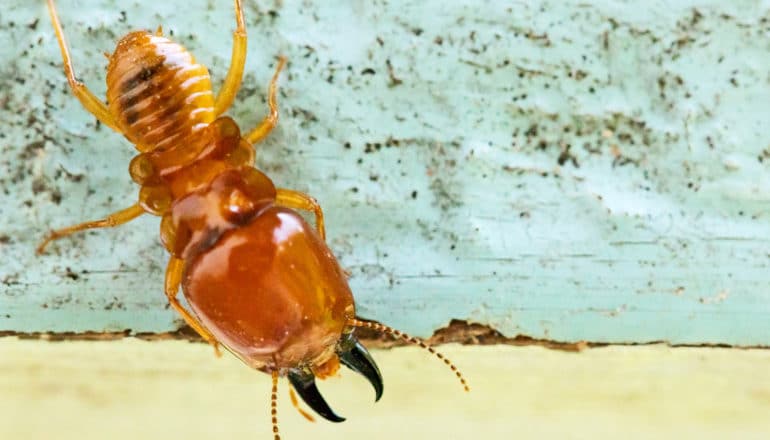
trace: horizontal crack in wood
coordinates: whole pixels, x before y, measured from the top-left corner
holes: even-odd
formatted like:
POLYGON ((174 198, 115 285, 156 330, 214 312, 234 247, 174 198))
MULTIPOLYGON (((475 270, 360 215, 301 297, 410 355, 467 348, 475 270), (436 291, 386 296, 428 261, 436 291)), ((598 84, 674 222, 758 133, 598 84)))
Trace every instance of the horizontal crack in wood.
MULTIPOLYGON (((611 346, 627 346, 664 345, 675 347, 725 348, 750 349, 769 349, 770 345, 740 346, 712 343, 690 344, 674 344, 664 341, 612 343, 584 341, 568 342, 535 338, 526 335, 506 336, 490 326, 453 318, 447 326, 435 331, 433 335, 425 340, 430 345, 456 343, 464 345, 493 345, 540 346, 548 349, 571 352, 579 352, 589 348, 611 346)), ((117 340, 129 337, 150 341, 171 340, 186 340, 192 342, 205 342, 191 328, 185 325, 175 331, 155 333, 145 332, 133 332, 129 329, 117 332, 30 332, 0 331, 0 337, 16 337, 20 339, 27 339, 51 341, 106 341, 117 340)), ((411 345, 403 341, 367 328, 357 328, 356 333, 360 340, 369 348, 388 348, 411 345)))

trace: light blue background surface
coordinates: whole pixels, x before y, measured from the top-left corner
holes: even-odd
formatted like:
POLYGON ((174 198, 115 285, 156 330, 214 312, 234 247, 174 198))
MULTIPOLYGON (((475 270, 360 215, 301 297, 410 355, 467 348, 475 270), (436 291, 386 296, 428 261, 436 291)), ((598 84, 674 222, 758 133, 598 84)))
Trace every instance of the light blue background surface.
MULTIPOLYGON (((770 346, 770 241, 770 4, 765 1, 613 1, 447 2, 443 1, 245 2, 249 35, 249 55, 244 87, 230 113, 247 129, 265 114, 264 94, 277 54, 286 54, 291 62, 281 81, 281 125, 260 148, 258 163, 279 185, 309 192, 325 207, 330 245, 352 276, 359 314, 425 337, 454 317, 491 325, 505 334, 569 341, 704 343, 770 346)), ((99 217, 134 202, 137 190, 128 177, 127 166, 135 151, 123 138, 94 123, 68 91, 58 50, 43 3, 9 0, 0 16, 0 331, 169 331, 179 324, 161 292, 165 254, 157 238, 158 220, 149 216, 116 230, 92 232, 56 243, 47 256, 36 258, 32 249, 47 229, 99 217)), ((59 0, 59 9, 71 44, 77 73, 99 96, 104 96, 104 56, 124 32, 161 25, 212 69, 217 89, 228 65, 234 21, 230 1, 115 2, 59 0)))

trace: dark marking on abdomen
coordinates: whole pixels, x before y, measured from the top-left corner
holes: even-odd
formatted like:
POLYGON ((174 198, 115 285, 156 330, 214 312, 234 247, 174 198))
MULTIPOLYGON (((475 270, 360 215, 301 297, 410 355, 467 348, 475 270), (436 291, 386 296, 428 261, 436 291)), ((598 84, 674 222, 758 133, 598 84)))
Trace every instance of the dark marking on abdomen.
POLYGON ((121 92, 125 95, 141 84, 147 82, 159 71, 164 67, 164 59, 162 58, 152 65, 142 67, 136 74, 124 81, 121 85, 121 92))
POLYGON ((118 103, 125 113, 126 122, 130 125, 134 124, 141 116, 142 111, 135 108, 136 105, 148 99, 152 99, 163 85, 163 73, 167 70, 164 64, 164 59, 160 58, 155 64, 143 67, 137 72, 126 80, 121 83, 120 88, 122 92, 122 96, 118 103))

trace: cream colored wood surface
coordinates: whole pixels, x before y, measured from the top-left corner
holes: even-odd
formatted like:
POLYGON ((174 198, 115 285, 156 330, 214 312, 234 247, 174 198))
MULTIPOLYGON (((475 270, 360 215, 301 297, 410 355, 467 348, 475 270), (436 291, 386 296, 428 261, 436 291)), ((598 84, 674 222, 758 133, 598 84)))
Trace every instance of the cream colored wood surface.
MULTIPOLYGON (((373 404, 373 392, 362 379, 347 371, 320 385, 330 404, 349 421, 339 424, 306 422, 291 406, 287 397, 287 382, 281 381, 279 416, 284 440, 358 439, 495 439, 560 438, 770 438, 770 351, 703 348, 670 348, 662 346, 593 348, 576 354, 537 347, 473 347, 445 346, 440 348, 454 359, 468 377, 473 391, 466 395, 446 368, 421 350, 410 348, 372 351, 385 376, 385 394, 379 403, 373 404)), ((0 439, 270 439, 269 412, 269 376, 248 369, 228 355, 216 360, 208 346, 177 341, 46 342, 0 338, 0 439)))

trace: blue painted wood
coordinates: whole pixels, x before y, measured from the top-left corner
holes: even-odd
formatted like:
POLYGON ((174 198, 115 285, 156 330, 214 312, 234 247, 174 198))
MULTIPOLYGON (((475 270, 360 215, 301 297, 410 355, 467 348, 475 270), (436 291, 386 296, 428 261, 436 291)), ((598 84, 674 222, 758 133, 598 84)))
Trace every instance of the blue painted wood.
MULTIPOLYGON (((770 344, 768 269, 770 122, 770 43, 768 2, 681 1, 677 2, 576 1, 484 2, 403 1, 326 4, 294 1, 246 2, 250 44, 244 87, 231 113, 244 127, 254 125, 265 112, 264 95, 276 54, 287 54, 291 63, 281 82, 281 125, 260 148, 258 163, 281 185, 306 191, 317 197, 327 213, 330 244, 352 276, 360 314, 424 336, 456 317, 491 325, 504 333, 571 341, 770 344)), ((131 203, 137 195, 125 169, 134 152, 124 139, 95 124, 67 91, 53 34, 42 4, 10 0, 0 16, 0 104, 0 329, 20 331, 171 330, 178 325, 161 292, 165 255, 157 240, 157 219, 145 218, 116 230, 88 233, 55 245, 50 255, 36 259, 32 247, 47 229, 101 216, 131 203)), ((111 51, 118 36, 138 27, 153 28, 161 24, 211 68, 217 85, 227 70, 233 24, 230 2, 178 1, 118 5, 113 0, 59 1, 79 76, 103 97, 104 51, 111 51)))

